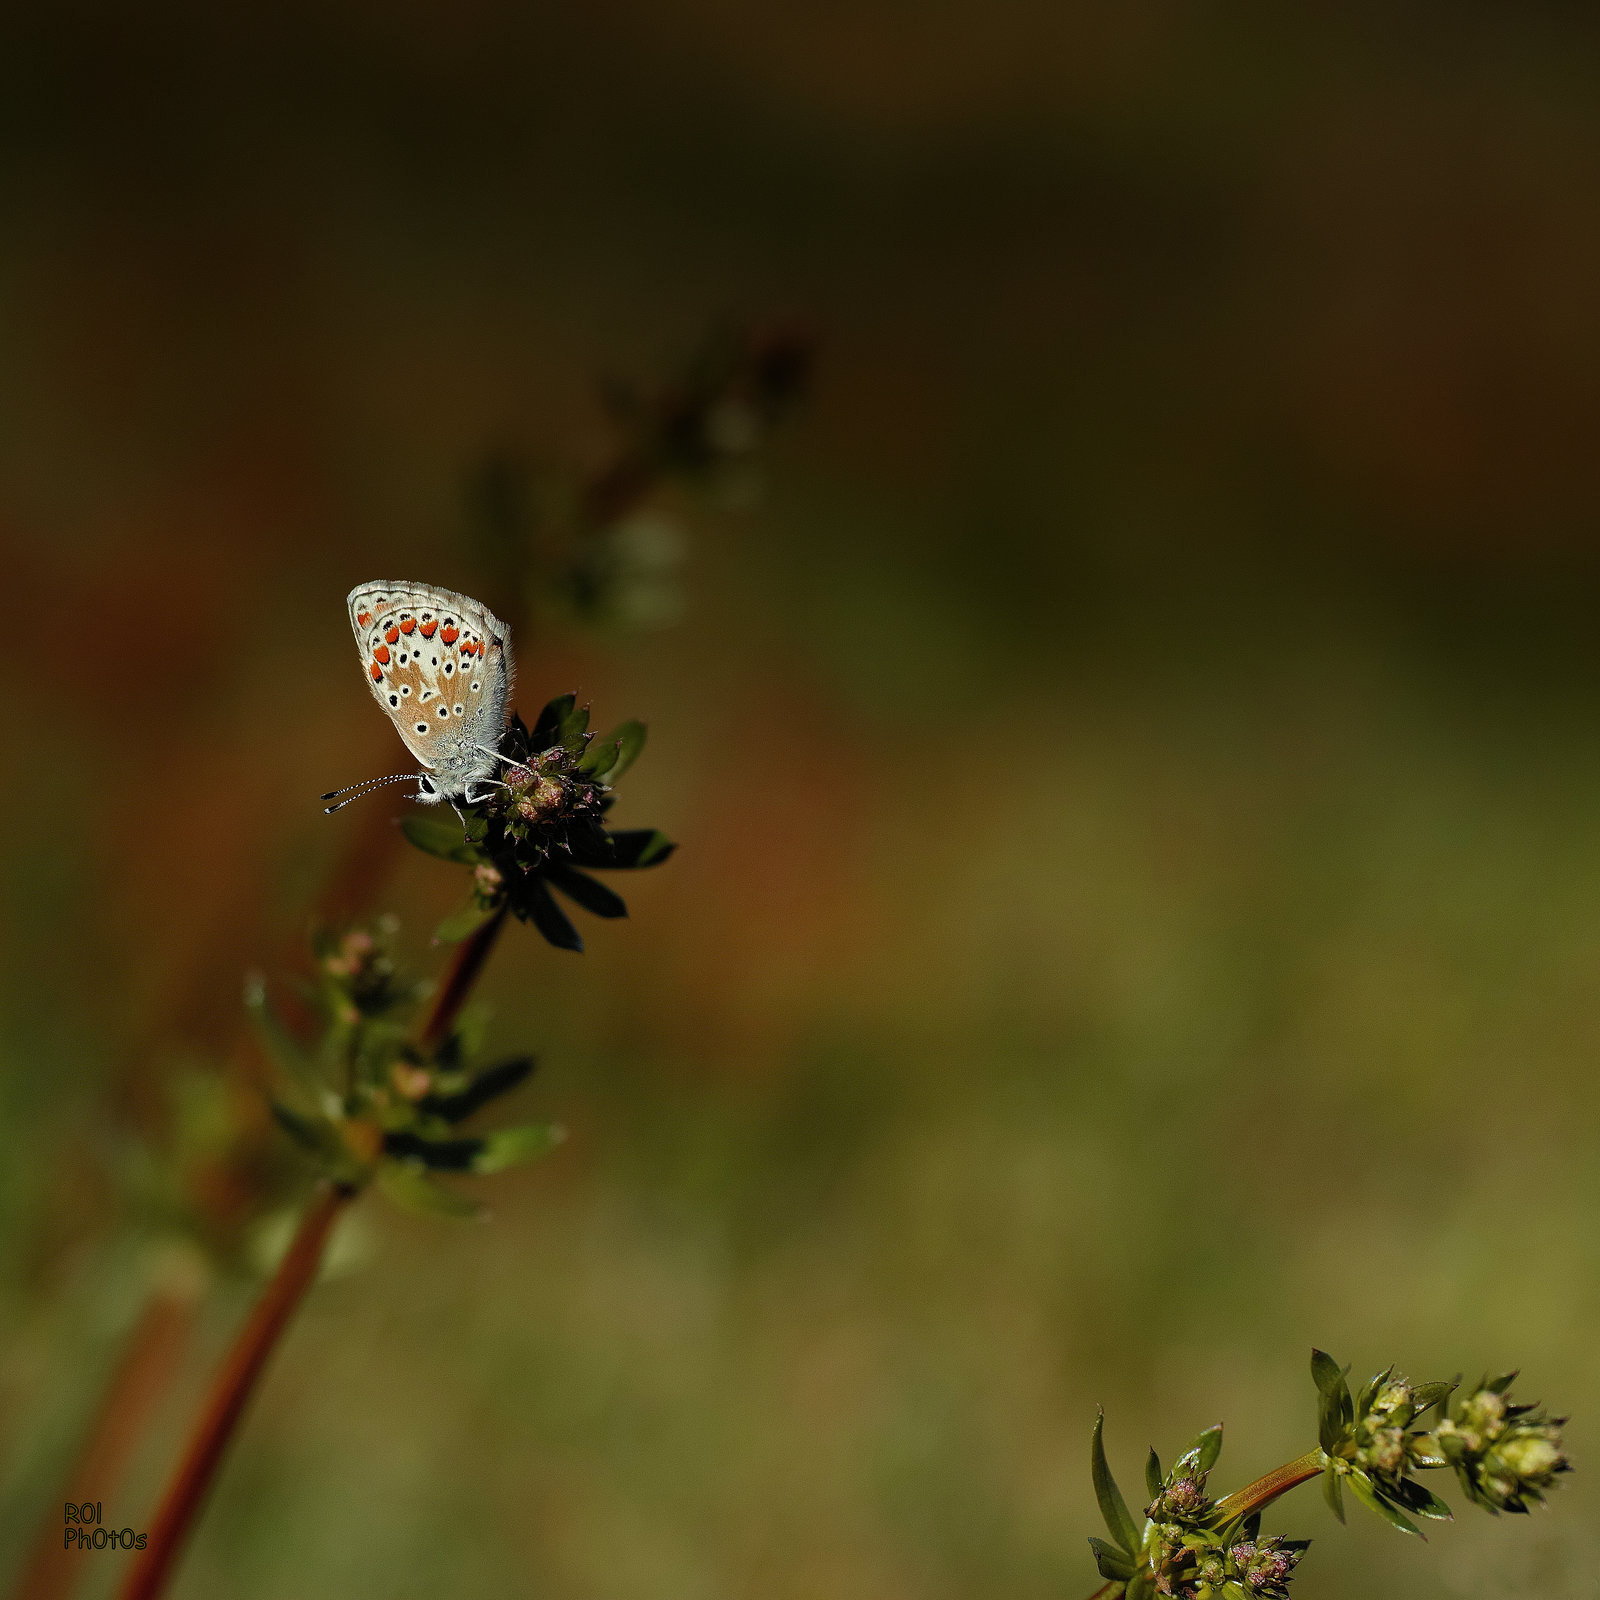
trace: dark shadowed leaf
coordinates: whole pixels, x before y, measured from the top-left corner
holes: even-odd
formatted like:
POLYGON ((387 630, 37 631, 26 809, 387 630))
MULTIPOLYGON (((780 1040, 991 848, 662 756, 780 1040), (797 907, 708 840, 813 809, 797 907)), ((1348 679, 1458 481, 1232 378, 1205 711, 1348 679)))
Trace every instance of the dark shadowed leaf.
POLYGON ((481 1072, 463 1089, 448 1095, 428 1095, 418 1102, 419 1110, 452 1123, 461 1121, 495 1099, 521 1084, 534 1071, 535 1059, 529 1056, 521 1056, 504 1061, 481 1072))
POLYGON ((609 843, 606 859, 593 857, 581 860, 580 865, 593 868, 642 868, 661 864, 672 854, 676 847, 659 829, 616 830, 607 835, 609 843))
POLYGON ((535 879, 528 882, 522 896, 523 916, 531 921, 546 940, 558 948, 579 952, 583 951, 583 942, 570 920, 556 903, 542 881, 535 879))
POLYGON ((575 695, 570 693, 551 700, 543 707, 528 737, 528 746, 531 752, 536 753, 549 749, 560 742, 560 733, 563 722, 575 706, 575 695))
POLYGON ((433 1170, 462 1172, 476 1170, 475 1164, 485 1148, 486 1140, 482 1138, 431 1140, 407 1131, 392 1131, 384 1136, 384 1153, 396 1160, 419 1164, 433 1170))
POLYGON ((619 918, 627 916, 627 907, 622 898, 604 884, 560 862, 552 861, 546 870, 547 881, 584 909, 602 918, 619 918))
POLYGON ((1347 1486, 1360 1502, 1398 1530, 1425 1539, 1419 1528, 1399 1510, 1381 1500, 1361 1473, 1350 1473, 1346 1479, 1347 1486))

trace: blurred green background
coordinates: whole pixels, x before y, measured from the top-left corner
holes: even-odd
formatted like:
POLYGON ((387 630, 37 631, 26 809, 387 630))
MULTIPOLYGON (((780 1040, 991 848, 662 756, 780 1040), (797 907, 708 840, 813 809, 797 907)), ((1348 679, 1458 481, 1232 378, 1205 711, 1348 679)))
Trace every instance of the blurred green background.
MULTIPOLYGON (((1420 1546, 1359 1515, 1342 1531, 1307 1489, 1267 1523, 1315 1539, 1296 1596, 1589 1596, 1595 1592, 1600 1020, 1600 20, 1588 7, 981 4, 316 5, 85 4, 10 9, 0 25, 0 528, 17 684, 5 704, 0 873, 0 1583, 46 1511, 139 1299, 149 1251, 116 1178, 184 1075, 225 1071, 246 968, 282 959, 357 814, 320 815, 317 792, 394 766, 399 749, 362 688, 341 597, 374 575, 473 587, 462 488, 488 450, 590 464, 607 448, 596 379, 666 371, 719 319, 789 313, 821 332, 820 378, 803 416, 775 440, 759 505, 689 509, 682 622, 626 640, 540 623, 521 638, 523 713, 568 687, 653 731, 616 814, 682 841, 576 959, 514 929, 485 983, 495 1041, 545 1060, 522 1104, 572 1130, 554 1159, 492 1185, 493 1224, 454 1231, 362 1202, 343 1273, 319 1288, 271 1369, 173 1593, 189 1599, 517 1594, 564 1600, 1077 1600, 1094 1589, 1086 1438, 1098 1402, 1123 1482, 1220 1416, 1229 1432, 1217 1483, 1235 1487, 1312 1442, 1308 1347, 1423 1377, 1522 1365, 1530 1394, 1571 1412, 1575 1474, 1544 1516, 1463 1519, 1420 1546)), ((218 1288, 106 1514, 138 1528, 250 1285, 218 1288)), ((457 883, 417 856, 383 885, 416 962, 457 883)), ((124 1558, 78 1558, 99 1595, 124 1558)))

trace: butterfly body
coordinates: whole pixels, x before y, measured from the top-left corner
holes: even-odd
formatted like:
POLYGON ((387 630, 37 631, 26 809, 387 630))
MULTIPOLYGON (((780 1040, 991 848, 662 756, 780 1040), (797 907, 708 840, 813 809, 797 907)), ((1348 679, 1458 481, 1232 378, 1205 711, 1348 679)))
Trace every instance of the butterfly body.
POLYGON ((407 747, 426 770, 417 774, 419 802, 475 801, 475 788, 489 778, 497 761, 494 753, 505 727, 513 666, 509 629, 486 608, 466 595, 425 584, 394 580, 375 580, 358 585, 347 597, 348 614, 370 689, 407 747))

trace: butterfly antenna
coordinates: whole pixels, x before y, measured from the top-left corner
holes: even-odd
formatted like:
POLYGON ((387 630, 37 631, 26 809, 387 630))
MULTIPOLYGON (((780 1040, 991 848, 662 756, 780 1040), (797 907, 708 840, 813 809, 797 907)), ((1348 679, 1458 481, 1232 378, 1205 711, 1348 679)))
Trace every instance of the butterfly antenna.
POLYGON ((413 781, 424 775, 416 773, 404 773, 377 778, 323 794, 320 798, 324 800, 334 800, 343 795, 350 796, 337 804, 324 807, 325 814, 332 814, 384 785, 399 781, 413 781))

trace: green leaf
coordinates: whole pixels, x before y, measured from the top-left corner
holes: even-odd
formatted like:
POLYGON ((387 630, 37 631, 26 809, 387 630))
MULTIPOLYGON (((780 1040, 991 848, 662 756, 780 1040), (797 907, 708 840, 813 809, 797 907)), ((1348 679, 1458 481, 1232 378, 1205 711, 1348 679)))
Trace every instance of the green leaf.
POLYGON ((1146 1574, 1138 1573, 1129 1583, 1125 1591, 1125 1600, 1154 1600, 1155 1592, 1152 1579, 1146 1574))
POLYGON ((558 1125, 549 1123, 534 1123, 502 1129, 483 1136, 481 1152, 473 1160, 471 1170, 480 1174, 490 1174, 533 1159, 546 1153, 565 1139, 565 1130, 558 1125))
POLYGON ((1394 1369, 1392 1365, 1384 1372, 1374 1375, 1362 1389, 1355 1403, 1355 1417, 1364 1418, 1368 1413, 1379 1390, 1392 1376, 1394 1369))
POLYGON ((1324 1469, 1322 1487, 1324 1498, 1330 1510, 1339 1522, 1344 1523, 1346 1519, 1342 1493, 1341 1477, 1330 1462, 1324 1469))
POLYGON ((571 755, 578 756, 585 752, 585 736, 589 722, 589 708, 576 706, 574 697, 566 697, 570 702, 561 718, 555 742, 563 746, 571 755))
POLYGON ((520 918, 532 923, 549 943, 559 948, 581 953, 583 949, 583 942, 570 920, 554 900, 541 879, 531 879, 526 882, 522 893, 514 905, 520 918))
POLYGON ((400 1162, 385 1162, 380 1165, 375 1180, 378 1187, 392 1200, 405 1209, 419 1214, 456 1220, 476 1220, 486 1216, 486 1208, 479 1202, 440 1184, 425 1173, 400 1162))
POLYGON ((1208 1473, 1214 1466, 1222 1449, 1223 1433, 1222 1423, 1218 1423, 1209 1428, 1197 1437, 1186 1454, 1194 1456, 1196 1470, 1200 1473, 1208 1473))
POLYGON ((1145 1468, 1145 1477, 1147 1489, 1152 1501, 1161 1494, 1164 1488, 1164 1479, 1159 1458, 1155 1449, 1151 1446, 1145 1468))
POLYGON ((1089 1536, 1088 1541, 1092 1548, 1099 1573, 1104 1578, 1116 1581, 1125 1581, 1133 1577, 1134 1565, 1129 1555, 1095 1536, 1089 1536))
POLYGON ((602 739, 595 739, 579 763, 580 769, 613 786, 643 751, 646 740, 646 726, 635 719, 624 723, 602 739))
POLYGON ((611 919, 627 917, 627 907, 623 899, 607 886, 563 863, 553 861, 547 866, 545 875, 549 883, 566 895, 578 905, 595 915, 611 919))
POLYGON ((1415 1479, 1405 1479, 1406 1496, 1405 1501, 1406 1509, 1420 1516, 1440 1521, 1453 1521, 1453 1513, 1447 1503, 1415 1479))
POLYGON ((433 937, 435 943, 446 944, 458 943, 467 939, 495 915, 500 908, 496 906, 483 907, 473 902, 448 915, 436 927, 433 937))
POLYGON ((1353 1418, 1353 1406, 1344 1370, 1325 1352, 1314 1348, 1311 1361, 1312 1375, 1319 1392, 1319 1442, 1324 1451, 1334 1451, 1347 1434, 1353 1418))
POLYGON ((295 1037, 268 1000, 264 981, 259 974, 252 974, 245 986, 245 1003, 266 1054, 314 1103, 319 1102, 326 1091, 315 1069, 312 1058, 295 1037))
POLYGON ((462 864, 477 864, 485 859, 481 851, 464 837, 462 825, 452 812, 442 816, 435 811, 419 811, 408 814, 402 821, 401 830, 408 841, 421 850, 442 859, 462 864))
POLYGON ((1138 1549, 1139 1535, 1128 1509, 1109 1469, 1103 1446, 1103 1429, 1104 1417, 1103 1410, 1098 1413, 1092 1434, 1091 1453, 1091 1470, 1094 1489, 1104 1521, 1113 1538, 1131 1557, 1138 1549))
POLYGON ((1435 1406, 1443 1406, 1460 1381, 1459 1375, 1453 1380, 1442 1380, 1417 1385, 1415 1390, 1416 1404, 1416 1414, 1419 1418, 1423 1413, 1435 1406))
POLYGON ((306 1117, 274 1100, 268 1102, 274 1119, 302 1148, 324 1161, 336 1161, 347 1153, 332 1124, 323 1119, 306 1117))
POLYGON ((465 1087, 448 1094, 429 1094, 418 1101, 418 1108, 425 1113, 452 1123, 463 1120, 494 1099, 516 1087, 532 1073, 536 1062, 532 1056, 520 1056, 497 1064, 476 1075, 465 1087))
POLYGON ((1348 1487, 1360 1502, 1398 1530, 1425 1539, 1419 1528, 1397 1509, 1380 1499, 1364 1476, 1359 1473, 1347 1474, 1348 1487))

